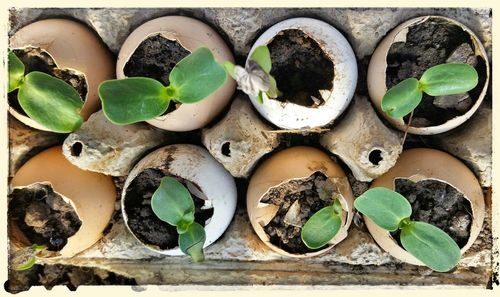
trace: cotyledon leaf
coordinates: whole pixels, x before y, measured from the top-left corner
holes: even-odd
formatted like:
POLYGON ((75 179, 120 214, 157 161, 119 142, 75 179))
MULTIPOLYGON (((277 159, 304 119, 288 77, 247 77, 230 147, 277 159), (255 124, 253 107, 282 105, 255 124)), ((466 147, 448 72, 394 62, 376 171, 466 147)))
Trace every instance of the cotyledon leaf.
POLYGON ((62 80, 41 72, 34 71, 27 74, 24 79, 24 83, 19 88, 18 99, 21 106, 25 113, 33 120, 54 132, 63 133, 67 133, 75 131, 81 126, 83 119, 80 114, 83 105, 83 101, 78 93, 73 87, 62 80))
POLYGON ((353 202, 356 209, 365 215, 375 223, 382 228, 389 231, 393 231, 397 230, 402 220, 410 217, 412 210, 411 206, 405 197, 398 193, 389 189, 382 187, 376 187, 366 191, 353 202))
POLYGON ((407 251, 421 261, 427 266, 436 271, 441 272, 445 272, 450 270, 457 265, 460 258, 460 249, 455 241, 444 231, 430 224, 422 222, 412 222, 402 228, 400 237, 401 243, 407 251))

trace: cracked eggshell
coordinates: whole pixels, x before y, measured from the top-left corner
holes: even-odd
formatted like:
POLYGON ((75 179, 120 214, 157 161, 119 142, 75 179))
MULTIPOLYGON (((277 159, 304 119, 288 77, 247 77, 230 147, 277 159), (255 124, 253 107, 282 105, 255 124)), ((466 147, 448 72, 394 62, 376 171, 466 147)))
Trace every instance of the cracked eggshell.
MULTIPOLYGON (((118 79, 125 78, 124 67, 139 45, 146 39, 151 36, 159 34, 165 38, 176 41, 191 53, 199 47, 206 47, 210 49, 219 63, 226 61, 234 62, 234 58, 229 48, 216 31, 206 24, 195 19, 181 16, 165 16, 148 21, 137 28, 127 37, 120 50, 118 57, 116 68, 116 75, 118 79)), ((220 113, 229 102, 237 84, 228 75, 225 83, 216 91, 201 101, 193 104, 182 104, 175 110, 165 115, 146 121, 151 125, 165 130, 181 132, 194 130, 204 127, 220 113)))
POLYGON ((315 148, 302 146, 285 149, 273 155, 259 166, 251 178, 247 192, 247 210, 251 224, 260 239, 269 247, 274 251, 284 256, 300 258, 312 257, 325 253, 331 249, 337 244, 347 237, 349 227, 353 217, 353 196, 351 188, 347 178, 341 167, 337 164, 325 153, 315 148), (264 195, 268 192, 270 188, 275 187, 293 180, 301 179, 309 177, 316 172, 320 172, 324 174, 339 188, 342 207, 345 211, 342 220, 342 226, 336 236, 329 242, 327 246, 320 250, 312 253, 298 254, 292 254, 270 243, 269 238, 263 228, 266 225, 273 219, 278 209, 275 205, 260 202, 264 195))
POLYGON ((269 99, 266 94, 263 94, 263 102, 261 105, 256 98, 250 98, 253 105, 262 116, 274 124, 284 129, 298 129, 320 127, 324 126, 334 121, 348 106, 354 94, 357 82, 358 69, 355 55, 349 43, 343 35, 336 29, 327 23, 322 21, 310 18, 293 18, 278 23, 272 26, 259 37, 252 47, 248 56, 247 60, 251 58, 251 53, 259 46, 269 44, 273 39, 277 35, 282 31, 290 29, 297 29, 302 31, 306 35, 315 40, 333 63, 334 67, 334 77, 332 89, 324 93, 330 93, 329 97, 325 98, 325 103, 318 107, 307 107, 292 103, 269 99))
POLYGON ((90 247, 100 239, 111 218, 114 211, 116 196, 116 190, 111 177, 97 173, 83 170, 73 165, 64 157, 61 146, 57 146, 46 150, 38 154, 23 165, 12 179, 10 184, 11 188, 26 187, 36 183, 49 182, 54 191, 72 204, 82 223, 78 231, 72 236, 68 238, 68 242, 59 252, 59 257, 70 257, 90 247))
POLYGON ((145 243, 135 236, 128 224, 128 218, 125 209, 126 192, 132 181, 144 170, 150 168, 162 169, 172 176, 180 177, 193 183, 199 187, 204 196, 210 200, 214 210, 212 217, 205 227, 206 237, 204 248, 210 245, 214 242, 222 235, 229 225, 235 213, 237 198, 237 191, 235 182, 232 176, 209 153, 206 149, 198 146, 187 144, 177 144, 175 145, 169 145, 156 150, 144 157, 131 171, 125 182, 122 193, 121 206, 123 218, 128 230, 133 234, 136 239, 148 248, 156 252, 167 255, 174 256, 184 255, 178 247, 167 250, 162 250, 157 246, 145 243))
MULTIPOLYGON (((32 23, 18 30, 9 40, 9 47, 12 49, 20 49, 28 47, 38 47, 49 54, 60 69, 71 69, 84 75, 87 85, 87 92, 83 107, 80 113, 85 120, 94 112, 100 109, 101 103, 98 94, 98 85, 103 81, 113 78, 114 74, 114 64, 112 56, 107 48, 97 35, 84 25, 75 21, 64 19, 47 19, 32 23)), ((49 131, 48 129, 26 116, 18 112, 12 108, 8 109, 12 115, 25 124, 40 130, 49 131)))
POLYGON ((375 50, 370 61, 367 74, 367 85, 370 97, 378 112, 395 127, 402 131, 406 131, 406 125, 402 119, 395 119, 387 115, 382 111, 381 106, 382 99, 387 90, 386 81, 387 55, 391 46, 393 43, 406 40, 406 35, 410 27, 424 22, 429 19, 440 19, 460 27, 469 34, 473 45, 476 56, 480 56, 484 59, 486 66, 486 80, 478 99, 472 107, 464 114, 454 118, 441 125, 424 127, 416 127, 410 126, 407 133, 422 135, 432 135, 442 133, 448 131, 457 127, 469 119, 474 114, 481 104, 486 94, 490 78, 490 68, 487 54, 482 44, 479 39, 469 28, 455 20, 440 16, 422 16, 411 19, 401 24, 392 30, 380 43, 375 50))
MULTIPOLYGON (((393 168, 373 182, 371 187, 384 187, 395 190, 395 178, 406 178, 416 182, 427 179, 432 179, 442 181, 456 188, 459 192, 463 193, 465 198, 471 203, 472 215, 472 220, 469 239, 464 247, 460 248, 463 255, 472 245, 478 236, 481 230, 485 215, 485 204, 482 189, 477 179, 470 169, 460 161, 454 157, 444 152, 438 150, 423 148, 417 148, 404 151, 393 168)), ((379 227, 371 221, 368 217, 364 216, 365 223, 369 231, 375 240, 383 249, 396 258, 405 262, 416 265, 425 265, 397 244, 389 232, 379 227)))

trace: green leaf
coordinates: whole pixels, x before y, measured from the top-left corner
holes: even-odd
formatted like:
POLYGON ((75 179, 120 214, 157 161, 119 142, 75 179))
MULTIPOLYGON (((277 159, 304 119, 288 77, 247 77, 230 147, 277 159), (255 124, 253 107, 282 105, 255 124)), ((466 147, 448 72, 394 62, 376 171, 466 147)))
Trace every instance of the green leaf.
POLYGON ((190 226, 194 221, 194 213, 192 212, 188 212, 190 213, 185 214, 179 222, 177 223, 176 228, 178 234, 182 234, 186 232, 190 226))
POLYGON ((267 94, 269 98, 277 98, 279 95, 280 97, 280 92, 277 87, 277 83, 275 79, 272 75, 269 75, 269 83, 270 85, 269 89, 266 94, 267 94))
POLYGON ((27 262, 23 264, 14 268, 14 270, 18 271, 22 271, 27 270, 33 267, 36 262, 36 258, 34 257, 30 257, 27 262))
POLYGON ((43 245, 33 244, 31 247, 32 250, 36 252, 42 251, 43 250, 47 248, 46 245, 43 245))
POLYGON ((412 211, 411 206, 407 199, 400 194, 384 187, 376 187, 365 192, 354 201, 354 205, 356 209, 365 215, 375 223, 382 228, 389 231, 393 231, 397 230, 401 221, 406 218, 410 217, 412 211))
POLYGON ((460 64, 443 64, 432 67, 426 70, 420 79, 420 88, 426 93, 432 96, 440 96, 457 94, 461 94, 473 89, 478 84, 478 75, 476 70, 471 66, 467 64, 460 64))
POLYGON ((190 193, 182 184, 172 177, 164 177, 161 181, 160 185, 153 195, 151 201, 151 208, 158 218, 174 226, 181 225, 181 232, 184 226, 191 224, 194 220, 194 203, 190 193))
POLYGON ((132 77, 128 78, 115 80, 108 80, 101 83, 99 87, 99 95, 101 99, 103 111, 107 118, 113 123, 121 125, 130 124, 147 120, 157 117, 164 113, 167 109, 171 98, 167 95, 167 89, 159 82, 150 78, 132 77))
POLYGON ((261 91, 259 91, 257 98, 256 96, 257 101, 259 104, 263 104, 263 92, 261 91))
POLYGON ((328 243, 338 232, 341 226, 341 218, 340 214, 336 213, 334 206, 329 206, 323 208, 310 217, 307 221, 302 228, 301 232, 301 236, 302 240, 307 247, 313 249, 317 249, 322 247, 328 243))
POLYGON ((203 47, 198 49, 183 59, 174 67, 170 73, 169 78, 171 85, 178 92, 174 99, 182 103, 195 103, 205 98, 222 86, 226 78, 226 73, 223 66, 216 62, 212 53, 208 48, 203 47))
POLYGON ((22 61, 10 50, 8 52, 8 60, 9 82, 8 91, 9 93, 17 89, 21 85, 24 78, 25 67, 22 61))
POLYGON ((74 131, 79 128, 84 119, 79 114, 83 106, 83 102, 78 93, 72 86, 61 80, 45 73, 35 71, 26 75, 23 84, 19 87, 18 99, 22 108, 30 118, 52 131, 62 133, 68 133, 74 131))
POLYGON ((422 98, 422 92, 419 88, 419 83, 417 79, 413 78, 408 78, 394 86, 386 92, 382 99, 381 106, 382 110, 388 115, 393 118, 402 118, 413 111, 417 107, 420 102, 422 98))
POLYGON ((204 261, 203 245, 206 239, 205 229, 198 223, 195 222, 189 226, 188 230, 184 233, 179 235, 179 246, 182 252, 188 255, 192 258, 194 262, 200 262, 204 261))
POLYGON ((402 245, 406 250, 430 268, 439 272, 445 272, 450 270, 457 265, 460 258, 460 249, 454 240, 446 233, 440 229, 430 224, 422 222, 412 222, 411 224, 402 228, 400 237, 402 245))
POLYGON ((271 70, 272 64, 270 54, 270 52, 267 46, 263 45, 258 47, 251 53, 250 59, 255 61, 265 72, 269 74, 270 70, 271 70))

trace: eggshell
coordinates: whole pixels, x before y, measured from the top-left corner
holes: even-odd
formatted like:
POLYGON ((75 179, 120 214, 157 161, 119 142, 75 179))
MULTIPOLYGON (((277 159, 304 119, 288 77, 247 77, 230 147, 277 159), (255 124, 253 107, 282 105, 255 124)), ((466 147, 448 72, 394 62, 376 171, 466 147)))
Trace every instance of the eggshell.
MULTIPOLYGON (((12 179, 11 184, 12 188, 22 188, 36 183, 49 182, 54 190, 73 205, 82 223, 80 228, 74 235, 69 238, 67 243, 59 252, 61 257, 70 257, 90 247, 102 237, 102 233, 107 226, 114 211, 114 207, 116 198, 116 190, 111 177, 98 173, 82 170, 72 164, 64 157, 61 146, 57 146, 46 150, 38 154, 23 165, 12 179)), ((23 235, 21 238, 27 239, 23 235)), ((23 243, 27 243, 25 239, 23 243)))
MULTIPOLYGON (((438 180, 447 183, 455 188, 465 196, 471 203, 472 215, 472 221, 469 239, 466 244, 461 250, 461 254, 465 253, 472 245, 478 236, 481 230, 485 215, 485 204, 482 189, 475 175, 460 161, 454 157, 444 152, 432 149, 421 148, 404 151, 393 168, 373 182, 371 187, 384 187, 395 190, 395 178, 407 178, 415 182, 428 179, 438 180)), ((389 232, 375 225, 368 217, 364 216, 364 220, 367 227, 376 242, 386 251, 399 260, 416 265, 425 265, 397 244, 389 232)))
MULTIPOLYGON (((134 30, 125 41, 120 50, 116 67, 116 76, 120 79, 126 77, 124 73, 124 67, 139 45, 147 38, 158 34, 170 40, 174 40, 181 44, 185 49, 191 52, 195 51, 198 47, 206 47, 210 49, 219 63, 226 61, 234 62, 233 56, 230 50, 218 33, 209 26, 195 19, 181 16, 165 16, 146 22, 134 30)), ((165 130, 174 131, 189 131, 204 127, 220 113, 229 102, 237 84, 228 76, 225 83, 216 91, 198 103, 190 104, 182 104, 175 110, 163 116, 147 121, 149 124, 165 130)))
MULTIPOLYGON (((28 47, 38 47, 47 52, 54 60, 58 68, 75 70, 83 74, 87 83, 87 93, 83 107, 80 113, 85 120, 94 112, 100 109, 100 100, 98 94, 98 86, 102 81, 113 78, 114 74, 113 68, 114 64, 112 56, 108 49, 95 33, 89 28, 77 22, 66 19, 47 19, 32 23, 22 28, 13 35, 8 42, 11 49, 20 49, 28 47)), ((9 108, 9 112, 20 121, 30 126, 40 130, 51 131, 28 117, 19 113, 12 108, 9 108)))
POLYGON ((334 247, 338 243, 347 237, 347 233, 353 217, 353 196, 351 188, 347 178, 340 166, 335 163, 327 154, 315 148, 302 146, 285 149, 273 155, 259 166, 251 178, 247 192, 247 209, 250 221, 259 238, 269 247, 274 251, 284 256, 300 258, 311 257, 325 253, 334 247), (309 177, 316 172, 320 172, 326 175, 339 188, 342 207, 345 210, 341 228, 335 237, 329 242, 327 246, 319 251, 303 254, 292 254, 270 243, 269 237, 262 228, 273 219, 278 209, 274 205, 260 202, 264 195, 268 192, 270 188, 275 187, 293 180, 301 179, 309 177))
POLYGON ((424 22, 430 19, 439 19, 444 20, 458 26, 470 35, 476 56, 483 58, 486 64, 486 80, 479 96, 473 106, 464 114, 454 118, 441 125, 424 127, 416 127, 410 126, 407 133, 422 135, 430 135, 442 133, 448 131, 457 127, 469 119, 474 114, 481 104, 486 94, 489 82, 490 68, 487 54, 482 44, 476 35, 468 28, 455 20, 440 16, 423 16, 408 20, 395 28, 382 40, 375 50, 370 61, 367 74, 367 85, 370 97, 378 112, 392 125, 401 131, 405 131, 407 127, 402 119, 394 119, 384 113, 381 108, 382 99, 387 90, 386 80, 387 56, 389 50, 392 44, 405 39, 409 28, 424 22))
POLYGON ((130 228, 128 224, 128 217, 125 210, 126 192, 132 181, 144 170, 150 168, 156 168, 165 170, 172 176, 176 176, 192 182, 198 186, 203 194, 210 200, 214 210, 213 215, 205 227, 206 237, 204 248, 215 242, 222 235, 229 225, 235 213, 237 198, 237 191, 234 179, 224 168, 224 167, 211 156, 206 149, 198 146, 186 144, 177 144, 163 147, 152 152, 142 159, 131 171, 125 182, 122 194, 121 205, 122 215, 129 231, 133 234, 136 239, 150 249, 159 253, 172 256, 184 255, 178 247, 167 250, 162 250, 157 246, 145 243, 135 236, 134 232, 130 228))
POLYGON ((311 18, 293 18, 277 23, 264 32, 257 40, 252 47, 248 56, 247 60, 251 58, 251 53, 259 46, 269 44, 276 35, 285 30, 294 29, 300 30, 309 37, 315 40, 334 64, 334 79, 330 97, 325 99, 325 103, 317 107, 308 107, 288 102, 283 102, 269 98, 263 93, 263 104, 259 103, 257 98, 250 98, 253 105, 261 115, 274 124, 285 129, 296 129, 320 127, 324 126, 334 121, 348 106, 353 96, 356 86, 358 69, 355 55, 350 45, 343 35, 336 29, 327 23, 311 18))

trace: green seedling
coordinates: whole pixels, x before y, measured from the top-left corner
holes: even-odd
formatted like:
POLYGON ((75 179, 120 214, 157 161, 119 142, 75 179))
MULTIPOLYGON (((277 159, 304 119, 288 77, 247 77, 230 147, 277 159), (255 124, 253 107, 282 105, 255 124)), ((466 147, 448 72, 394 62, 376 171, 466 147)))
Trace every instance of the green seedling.
POLYGON ((46 245, 41 245, 33 244, 32 246, 28 248, 27 252, 28 256, 28 259, 23 263, 15 267, 14 270, 18 271, 22 271, 31 269, 36 263, 36 254, 46 249, 46 245))
POLYGON ((204 227, 194 221, 195 208, 193 199, 189 191, 178 181, 171 177, 163 177, 159 187, 154 193, 151 200, 151 206, 154 213, 160 220, 164 221, 173 226, 176 226, 179 236, 178 243, 182 252, 190 256, 194 262, 200 262, 204 261, 203 247, 206 237, 204 227))
POLYGON ((99 94, 105 116, 113 123, 123 125, 139 122, 155 118, 165 113, 171 101, 186 104, 196 103, 204 99, 223 85, 226 79, 226 74, 223 66, 217 63, 211 51, 207 48, 201 47, 178 62, 169 75, 170 86, 166 86, 154 79, 142 77, 135 77, 105 81, 99 85, 99 94))
POLYGON ((420 103, 422 99, 423 93, 433 96, 440 96, 460 94, 473 89, 478 84, 478 75, 476 70, 470 65, 461 63, 450 63, 437 65, 430 68, 425 71, 419 81, 415 78, 409 78, 402 81, 388 90, 382 99, 381 108, 386 114, 393 118, 402 118, 412 112, 420 103))
POLYGON ((83 101, 79 94, 73 87, 62 80, 45 73, 37 71, 33 71, 25 74, 25 67, 22 61, 9 49, 8 54, 9 82, 8 83, 8 93, 18 90, 17 97, 19 104, 25 113, 32 119, 53 132, 64 133, 69 133, 75 131, 81 126, 83 119, 79 114, 83 106, 83 101))
POLYGON ((342 215, 343 211, 339 198, 334 196, 332 200, 332 205, 323 208, 318 211, 309 218, 302 228, 301 233, 301 239, 306 246, 311 249, 318 249, 326 245, 339 231, 342 223, 342 215))
POLYGON ((267 46, 260 46, 255 49, 250 57, 247 61, 245 68, 235 65, 228 61, 223 64, 227 72, 238 83, 238 88, 251 97, 256 98, 261 105, 263 102, 263 92, 270 98, 276 98, 280 96, 280 92, 277 88, 277 84, 275 78, 270 73, 272 65, 270 54, 270 52, 267 46))
POLYGON ((455 241, 446 233, 442 230, 430 224, 411 220, 410 218, 412 211, 411 205, 404 196, 394 191, 381 187, 377 187, 369 190, 364 193, 355 200, 354 205, 356 209, 367 217, 380 227, 388 231, 395 231, 400 230, 400 240, 404 249, 414 256, 428 267, 439 272, 447 272, 457 265, 460 258, 460 249, 455 241))

